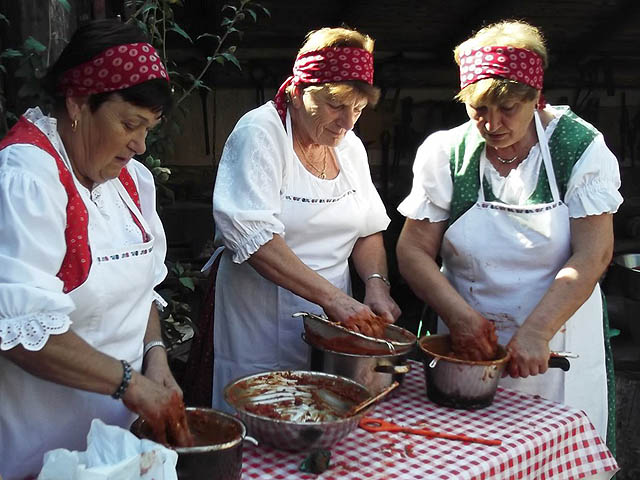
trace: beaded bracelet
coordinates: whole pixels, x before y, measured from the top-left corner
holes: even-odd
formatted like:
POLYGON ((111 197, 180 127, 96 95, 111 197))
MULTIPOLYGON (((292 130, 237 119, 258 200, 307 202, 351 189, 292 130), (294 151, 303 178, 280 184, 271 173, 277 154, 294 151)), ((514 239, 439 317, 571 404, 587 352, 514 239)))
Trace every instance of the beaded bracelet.
POLYGON ((121 383, 118 388, 111 396, 115 399, 120 399, 124 394, 128 387, 131 380, 132 372, 132 367, 128 362, 124 360, 120 360, 123 367, 123 374, 121 383))

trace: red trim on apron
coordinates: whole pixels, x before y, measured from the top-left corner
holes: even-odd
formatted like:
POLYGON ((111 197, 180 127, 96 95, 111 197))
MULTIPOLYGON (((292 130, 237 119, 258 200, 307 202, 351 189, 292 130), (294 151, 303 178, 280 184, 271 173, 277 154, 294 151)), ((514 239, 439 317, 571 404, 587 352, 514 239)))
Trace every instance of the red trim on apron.
MULTIPOLYGON (((64 188, 68 198, 66 213, 67 222, 64 234, 67 249, 57 276, 63 283, 63 292, 67 293, 78 287, 87 279, 92 261, 91 252, 88 240, 88 213, 73 180, 72 175, 65 165, 60 155, 43 132, 23 116, 0 142, 0 150, 15 144, 28 144, 39 148, 53 157, 56 163, 60 181, 64 188)), ((119 178, 139 209, 140 208, 139 197, 135 184, 127 170, 123 168, 119 178)), ((135 222, 141 230, 146 240, 147 234, 135 215, 131 212, 135 222)))

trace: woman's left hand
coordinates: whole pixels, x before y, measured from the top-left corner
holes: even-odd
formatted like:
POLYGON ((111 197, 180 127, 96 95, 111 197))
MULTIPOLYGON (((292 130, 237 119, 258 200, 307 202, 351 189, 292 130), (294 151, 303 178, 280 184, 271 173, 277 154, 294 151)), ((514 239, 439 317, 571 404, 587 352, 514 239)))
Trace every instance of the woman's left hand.
POLYGON ((529 328, 523 325, 515 334, 507 346, 507 350, 512 355, 510 361, 505 371, 505 377, 508 373, 511 377, 526 377, 545 373, 547 371, 550 352, 548 341, 542 333, 529 328))
POLYGON ((389 288, 382 282, 378 282, 379 284, 372 282, 367 286, 364 301, 363 303, 369 307, 375 314, 381 317, 388 323, 394 323, 401 314, 401 310, 394 300, 391 298, 389 288))
POLYGON ((161 385, 178 393, 181 399, 183 395, 183 392, 175 379, 170 369, 168 364, 165 350, 162 348, 155 348, 150 350, 145 357, 144 376, 161 385))

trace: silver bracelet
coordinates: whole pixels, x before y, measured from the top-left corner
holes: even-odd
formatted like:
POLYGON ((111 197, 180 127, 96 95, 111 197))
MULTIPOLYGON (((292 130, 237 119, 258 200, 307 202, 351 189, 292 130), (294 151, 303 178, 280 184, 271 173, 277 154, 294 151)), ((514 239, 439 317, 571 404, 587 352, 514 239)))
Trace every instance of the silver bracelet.
POLYGON ((159 340, 155 340, 155 341, 148 342, 148 343, 144 345, 143 352, 143 359, 152 348, 157 347, 161 347, 166 350, 166 346, 164 345, 163 341, 159 340))
POLYGON ((367 281, 371 279, 376 278, 381 280, 389 287, 391 287, 391 284, 389 280, 383 275, 379 273, 372 273, 367 277, 367 281))

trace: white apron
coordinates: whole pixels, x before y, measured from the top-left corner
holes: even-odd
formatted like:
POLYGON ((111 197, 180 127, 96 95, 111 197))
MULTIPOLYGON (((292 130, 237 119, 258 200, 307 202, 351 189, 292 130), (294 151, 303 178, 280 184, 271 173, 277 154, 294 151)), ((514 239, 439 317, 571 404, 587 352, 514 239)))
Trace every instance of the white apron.
MULTIPOLYGON (((239 265, 232 263, 230 252, 225 252, 220 262, 216 284, 214 339, 214 366, 212 403, 214 408, 231 411, 223 396, 224 387, 230 382, 242 376, 269 370, 308 368, 309 347, 300 337, 304 329, 301 318, 292 318, 292 314, 299 311, 322 313, 322 308, 263 278, 246 262, 239 265), (257 306, 252 302, 265 304, 257 306)), ((302 262, 349 295, 351 287, 348 259, 364 225, 364 216, 367 206, 355 190, 346 192, 337 198, 323 199, 308 199, 309 194, 291 181, 281 194, 282 207, 280 217, 286 228, 285 241, 302 262)), ((299 176, 312 176, 296 158, 293 163, 299 176)), ((287 136, 293 146, 291 119, 287 113, 287 136)), ((313 176, 313 182, 333 182, 337 180, 322 180, 313 176)), ((339 151, 334 150, 340 163, 339 151)), ((344 168, 338 175, 345 175, 344 168)))
MULTIPOLYGON (((21 479, 28 475, 36 475, 40 470, 45 452, 55 448, 86 450, 86 438, 92 418, 100 418, 106 423, 127 428, 135 417, 120 400, 114 400, 109 396, 69 388, 34 377, 5 359, 0 358, 0 382, 2 386, 1 425, 3 449, 0 453, 0 468, 6 480, 21 479)), ((153 238, 149 226, 120 181, 116 179, 115 184, 121 197, 148 234, 149 241, 141 243, 105 251, 91 249, 92 263, 87 280, 69 294, 77 307, 70 315, 72 322, 71 329, 95 348, 118 359, 127 360, 137 372, 141 369, 143 344, 150 308, 153 300, 154 274, 153 238)), ((83 195, 91 223, 100 214, 83 195)), ((102 228, 94 230, 101 235, 108 235, 108 230, 102 228)), ((89 235, 89 245, 97 244, 89 235)), ((77 189, 81 188, 74 177, 77 189)))
MULTIPOLYGON (((570 255, 570 220, 567 206, 561 202, 544 129, 536 111, 535 124, 544 164, 554 202, 547 204, 517 206, 485 201, 483 185, 484 171, 488 162, 484 154, 480 161, 480 185, 478 202, 450 226, 445 233, 442 244, 443 272, 462 297, 477 311, 495 323, 499 343, 505 345, 539 302, 570 255)), ((571 359, 571 370, 550 369, 544 374, 521 379, 503 378, 499 385, 534 394, 584 410, 602 437, 606 439, 607 401, 601 294, 598 284, 590 297, 553 337, 549 344, 551 351, 568 351, 579 355, 579 359, 571 359)), ((441 320, 438 329, 448 330, 441 320)))

